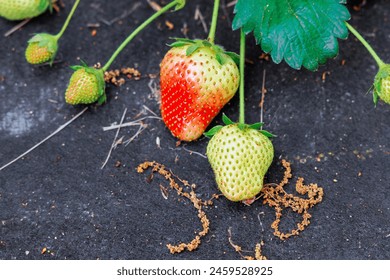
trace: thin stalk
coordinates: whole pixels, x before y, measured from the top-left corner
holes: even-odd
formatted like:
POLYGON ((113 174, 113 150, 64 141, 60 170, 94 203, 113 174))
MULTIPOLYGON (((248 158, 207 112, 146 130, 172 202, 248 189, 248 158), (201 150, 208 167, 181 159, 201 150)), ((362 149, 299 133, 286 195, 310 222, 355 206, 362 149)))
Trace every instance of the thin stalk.
POLYGON ((161 15, 169 10, 178 4, 176 0, 171 2, 162 8, 154 14, 142 24, 127 37, 125 41, 122 42, 122 43, 113 54, 106 64, 102 67, 103 71, 107 71, 110 66, 119 54, 127 45, 127 44, 131 42, 133 38, 157 18, 161 15))
POLYGON ((240 41, 240 66, 239 64, 240 72, 240 81, 239 98, 239 102, 240 106, 239 111, 239 123, 241 124, 245 124, 245 99, 244 76, 245 70, 244 72, 245 64, 245 55, 246 41, 246 37, 245 33, 241 28, 240 41))
POLYGON ((346 21, 346 25, 350 32, 356 36, 356 37, 363 45, 369 52, 372 56, 380 68, 382 68, 385 64, 380 58, 371 46, 361 35, 355 28, 348 23, 346 21))
POLYGON ((66 20, 62 28, 58 34, 54 36, 57 40, 59 40, 61 36, 62 36, 66 29, 69 24, 70 21, 73 16, 74 13, 80 1, 81 0, 76 0, 66 20))
POLYGON ((213 12, 212 21, 209 34, 208 37, 208 41, 212 43, 214 43, 215 39, 216 30, 218 18, 219 8, 220 4, 220 0, 215 0, 214 3, 214 7, 213 12))

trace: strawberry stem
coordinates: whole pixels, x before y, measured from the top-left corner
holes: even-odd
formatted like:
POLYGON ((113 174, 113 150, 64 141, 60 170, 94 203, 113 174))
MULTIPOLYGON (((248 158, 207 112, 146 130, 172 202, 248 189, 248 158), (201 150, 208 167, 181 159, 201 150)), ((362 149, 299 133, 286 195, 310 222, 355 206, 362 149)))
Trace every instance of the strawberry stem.
POLYGON ((346 25, 350 32, 355 35, 358 40, 359 40, 372 56, 380 68, 382 68, 385 64, 380 58, 371 46, 361 35, 355 28, 348 23, 346 21, 346 25))
POLYGON ((59 40, 61 36, 62 36, 66 29, 69 24, 70 21, 80 1, 81 0, 76 0, 66 20, 62 28, 58 34, 53 37, 57 40, 59 40))
POLYGON ((210 31, 208 37, 208 41, 212 43, 214 43, 216 31, 217 24, 218 18, 219 8, 220 4, 220 0, 215 0, 214 3, 213 13, 212 18, 212 22, 210 27, 210 31))
POLYGON ((241 124, 245 124, 245 99, 244 82, 244 78, 245 58, 246 38, 246 35, 242 28, 241 30, 240 37, 240 62, 239 66, 240 70, 240 80, 239 99, 240 103, 239 114, 239 123, 241 124))
POLYGON ((110 66, 119 54, 126 46, 129 43, 137 36, 140 32, 157 18, 172 8, 176 6, 184 4, 183 3, 183 1, 178 0, 174 0, 162 8, 154 14, 142 24, 127 37, 125 41, 122 42, 122 43, 113 54, 106 64, 102 67, 103 71, 107 71, 110 66))

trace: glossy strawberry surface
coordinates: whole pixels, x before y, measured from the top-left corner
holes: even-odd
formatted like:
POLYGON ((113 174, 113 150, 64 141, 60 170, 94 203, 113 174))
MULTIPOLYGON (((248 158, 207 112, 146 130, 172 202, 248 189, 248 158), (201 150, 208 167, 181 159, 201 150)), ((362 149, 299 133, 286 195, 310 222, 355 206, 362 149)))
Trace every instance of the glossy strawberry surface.
POLYGON ((181 47, 175 47, 168 51, 161 64, 160 78, 161 92, 161 112, 163 120, 174 136, 184 141, 192 141, 199 138, 213 119, 227 102, 233 97, 239 86, 239 71, 237 66, 231 57, 226 56, 223 65, 216 58, 216 51, 209 47, 203 46, 190 55, 186 54, 188 46, 181 47))

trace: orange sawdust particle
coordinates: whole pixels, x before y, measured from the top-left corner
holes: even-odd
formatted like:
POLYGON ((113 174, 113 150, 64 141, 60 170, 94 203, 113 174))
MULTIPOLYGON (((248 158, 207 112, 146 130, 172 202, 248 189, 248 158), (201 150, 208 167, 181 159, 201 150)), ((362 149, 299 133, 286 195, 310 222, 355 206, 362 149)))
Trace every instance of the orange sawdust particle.
POLYGON ((279 184, 269 184, 265 185, 262 191, 263 199, 263 203, 275 208, 275 220, 270 227, 274 230, 274 235, 278 237, 282 240, 284 240, 292 236, 297 235, 305 229, 310 223, 311 214, 308 213, 308 210, 322 201, 324 193, 322 188, 316 184, 304 185, 303 182, 304 178, 298 178, 296 185, 296 192, 301 195, 307 195, 307 198, 303 198, 287 193, 284 189, 284 187, 292 176, 290 163, 283 159, 282 164, 285 169, 284 177, 279 184), (280 232, 279 227, 282 216, 282 211, 287 208, 291 209, 302 216, 302 222, 297 223, 297 227, 289 232, 285 233, 280 232))
POLYGON ((174 28, 174 24, 171 22, 167 20, 166 19, 165 24, 169 30, 173 30, 174 28))
POLYGON ((264 246, 264 242, 262 240, 261 242, 256 244, 255 251, 255 259, 258 260, 267 260, 267 259, 262 253, 262 246, 264 246))
MULTIPOLYGON (((147 169, 152 168, 152 174, 156 172, 165 178, 169 182, 171 189, 175 189, 177 192, 177 194, 190 200, 197 211, 199 215, 197 215, 201 222, 202 226, 202 230, 197 234, 193 240, 188 243, 181 243, 177 245, 167 244, 167 247, 172 254, 183 252, 184 250, 193 251, 197 249, 201 243, 201 238, 205 236, 209 231, 209 227, 210 223, 208 218, 203 210, 203 206, 212 205, 212 200, 218 198, 218 195, 214 195, 210 200, 204 201, 198 198, 194 190, 196 186, 194 185, 190 185, 188 181, 180 179, 171 172, 167 170, 165 166, 154 161, 152 162, 145 162, 141 164, 137 167, 137 173, 144 173, 147 169), (184 191, 182 187, 178 184, 176 180, 177 180, 186 187, 190 187, 192 191, 188 192, 184 191)), ((149 178, 153 178, 151 175, 149 178)))
POLYGON ((139 80, 141 78, 141 74, 138 70, 134 68, 127 67, 125 68, 118 69, 107 71, 104 74, 104 80, 108 83, 115 84, 113 85, 119 86, 123 85, 126 81, 124 77, 126 77, 129 79, 139 80))

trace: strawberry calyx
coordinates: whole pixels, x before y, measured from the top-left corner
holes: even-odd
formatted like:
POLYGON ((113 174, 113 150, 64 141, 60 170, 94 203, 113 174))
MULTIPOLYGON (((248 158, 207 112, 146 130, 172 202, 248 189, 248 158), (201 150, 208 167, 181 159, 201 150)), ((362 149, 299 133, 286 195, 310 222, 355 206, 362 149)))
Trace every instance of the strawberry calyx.
POLYGON ((55 3, 58 0, 41 0, 38 7, 40 11, 41 10, 44 10, 49 9, 49 10, 51 14, 53 10, 53 7, 55 3))
POLYGON ((52 13, 54 8, 55 8, 57 0, 46 0, 49 2, 49 6, 48 6, 50 13, 52 13))
POLYGON ((384 96, 385 94, 383 92, 384 90, 382 86, 384 81, 390 80, 390 64, 384 64, 384 65, 380 67, 378 72, 375 77, 373 87, 373 101, 376 106, 380 98, 381 99, 388 103, 387 100, 384 100, 384 96))
POLYGON ((28 41, 28 47, 32 44, 38 44, 39 47, 44 48, 45 48, 48 53, 50 54, 50 58, 49 60, 51 65, 52 64, 58 50, 58 39, 53 35, 46 33, 39 33, 35 35, 28 41))
POLYGON ((233 52, 224 51, 226 50, 222 46, 214 44, 207 40, 196 39, 178 38, 172 38, 176 41, 167 45, 173 48, 178 47, 188 46, 186 53, 187 56, 191 56, 193 54, 201 48, 209 48, 215 52, 216 58, 220 65, 224 65, 227 61, 229 56, 236 64, 239 64, 239 55, 233 52))
MULTIPOLYGON (((269 138, 272 138, 277 136, 265 130, 262 130, 264 123, 260 122, 252 124, 235 123, 228 117, 224 114, 222 116, 222 120, 225 125, 226 126, 231 125, 237 125, 239 129, 244 130, 248 129, 252 129, 257 130, 265 136, 269 138)), ((217 125, 208 131, 204 133, 204 136, 211 138, 217 133, 225 126, 222 125, 217 125)))
POLYGON ((77 71, 83 68, 86 73, 94 75, 96 77, 98 92, 98 96, 97 100, 94 100, 100 105, 101 105, 106 102, 105 86, 104 73, 103 69, 97 69, 93 67, 89 67, 84 61, 80 61, 82 65, 78 65, 70 66, 71 70, 77 71))

